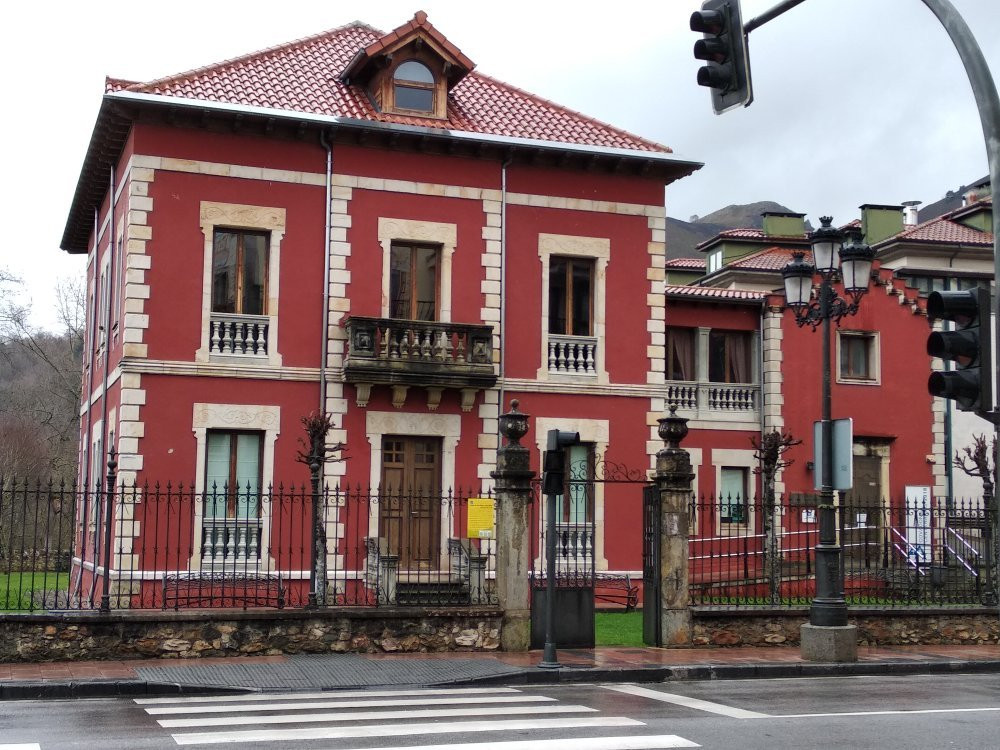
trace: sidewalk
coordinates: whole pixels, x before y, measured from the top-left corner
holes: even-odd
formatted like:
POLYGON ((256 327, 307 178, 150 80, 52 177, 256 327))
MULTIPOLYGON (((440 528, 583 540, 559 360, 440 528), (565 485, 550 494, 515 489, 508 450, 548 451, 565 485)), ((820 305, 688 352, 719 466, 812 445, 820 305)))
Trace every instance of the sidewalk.
POLYGON ((561 649, 558 653, 560 669, 540 669, 541 652, 501 653, 454 652, 429 654, 334 654, 217 658, 178 661, 158 659, 144 660, 0 665, 0 699, 15 699, 276 691, 315 691, 365 687, 492 684, 522 685, 576 682, 656 682, 671 680, 976 672, 1000 672, 1000 646, 902 646, 859 649, 858 663, 832 664, 804 662, 797 647, 668 649, 636 648, 561 649))

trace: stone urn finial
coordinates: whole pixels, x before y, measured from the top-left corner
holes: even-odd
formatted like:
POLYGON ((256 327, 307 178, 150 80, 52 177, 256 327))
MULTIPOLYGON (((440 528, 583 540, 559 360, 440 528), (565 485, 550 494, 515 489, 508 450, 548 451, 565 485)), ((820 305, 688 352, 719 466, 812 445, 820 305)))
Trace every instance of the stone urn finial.
POLYGON ((667 450, 679 450, 681 441, 685 438, 688 433, 688 429, 687 424, 689 419, 677 416, 676 411, 677 409, 676 404, 671 404, 669 408, 670 415, 666 417, 659 419, 658 435, 666 444, 667 450))
POLYGON ((517 399, 513 399, 510 404, 510 412, 500 415, 499 420, 499 428, 500 432, 506 439, 509 447, 521 447, 520 440, 528 431, 528 426, 529 415, 522 413, 518 411, 519 402, 517 399))

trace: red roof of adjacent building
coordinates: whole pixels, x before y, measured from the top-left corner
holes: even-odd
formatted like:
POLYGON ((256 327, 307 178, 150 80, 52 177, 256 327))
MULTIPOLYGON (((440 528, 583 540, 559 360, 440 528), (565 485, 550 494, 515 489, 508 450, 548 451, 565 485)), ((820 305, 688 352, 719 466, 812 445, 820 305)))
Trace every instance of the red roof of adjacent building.
POLYGON ((705 270, 706 266, 706 262, 704 258, 676 258, 668 260, 664 264, 666 268, 690 269, 697 270, 705 270))
POLYGON ((704 299, 739 301, 762 301, 768 297, 769 293, 761 291, 678 285, 667 285, 664 292, 669 296, 690 297, 704 299))
POLYGON ((125 91, 349 118, 529 139, 672 154, 668 147, 649 141, 484 75, 472 71, 449 91, 447 120, 398 115, 378 111, 362 87, 346 84, 340 78, 355 57, 397 38, 401 32, 420 27, 459 60, 474 64, 427 22, 423 13, 387 35, 359 22, 187 72, 141 84, 107 78, 106 87, 109 92, 125 91))
POLYGON ((800 249, 794 249, 774 246, 751 254, 725 265, 725 269, 735 269, 765 271, 780 271, 791 261, 795 253, 803 253, 805 262, 811 263, 811 252, 800 249))

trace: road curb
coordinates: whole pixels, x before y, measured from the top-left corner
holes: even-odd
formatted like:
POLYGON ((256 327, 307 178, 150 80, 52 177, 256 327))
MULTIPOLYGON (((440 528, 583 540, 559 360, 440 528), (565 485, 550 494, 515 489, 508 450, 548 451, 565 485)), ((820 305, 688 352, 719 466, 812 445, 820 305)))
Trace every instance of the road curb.
MULTIPOLYGON (((603 682, 608 683, 652 683, 706 680, 763 679, 847 676, 882 676, 926 674, 1000 673, 1000 660, 991 660, 913 661, 871 661, 843 663, 702 664, 614 669, 568 666, 557 669, 526 668, 520 671, 461 680, 435 682, 434 685, 470 686, 519 685, 530 686, 603 682)), ((232 687, 125 679, 95 680, 46 681, 10 681, 0 684, 0 700, 29 700, 74 698, 235 695, 258 693, 254 688, 232 687)), ((299 688, 288 686, 267 689, 274 692, 328 691, 335 693, 345 687, 319 687, 299 688)), ((354 689, 388 687, 381 685, 356 685, 354 689)))

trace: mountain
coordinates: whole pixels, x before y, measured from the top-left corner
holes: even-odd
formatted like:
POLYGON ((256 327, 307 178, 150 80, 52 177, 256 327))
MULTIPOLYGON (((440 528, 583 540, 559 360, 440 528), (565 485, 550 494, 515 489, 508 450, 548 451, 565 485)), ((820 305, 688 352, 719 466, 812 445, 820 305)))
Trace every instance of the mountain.
MULTIPOLYGON (((693 217, 690 222, 668 217, 666 223, 667 259, 703 257, 696 249, 697 245, 713 237, 721 231, 737 228, 762 228, 762 212, 790 212, 791 209, 772 201, 760 201, 749 204, 737 204, 726 206, 702 217, 693 217)), ((806 229, 811 229, 807 222, 806 229)))

